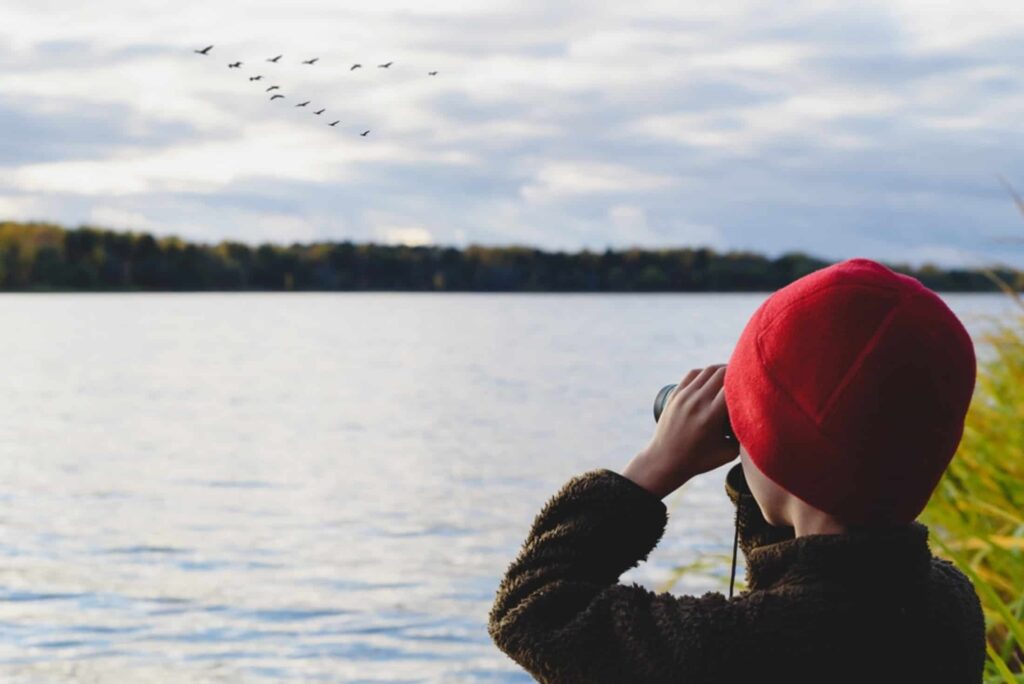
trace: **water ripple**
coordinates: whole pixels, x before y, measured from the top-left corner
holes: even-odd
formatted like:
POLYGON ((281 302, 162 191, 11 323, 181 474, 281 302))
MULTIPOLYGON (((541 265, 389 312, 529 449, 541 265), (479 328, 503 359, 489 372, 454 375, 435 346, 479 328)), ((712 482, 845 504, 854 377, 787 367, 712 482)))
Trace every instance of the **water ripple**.
MULTIPOLYGON (((525 683, 533 680, 494 646, 485 627, 494 591, 543 503, 570 476, 595 467, 618 467, 650 438, 652 394, 686 368, 725 359, 763 295, 636 296, 327 294, 5 295, 0 299, 3 417, 0 460, 0 683, 70 682, 229 684, 238 682, 425 683, 525 683)), ((673 505, 673 525, 646 562, 622 577, 651 585, 686 558, 732 550, 731 514, 719 482, 699 482, 673 505)), ((953 310, 1000 308, 1003 297, 959 299, 953 310)))

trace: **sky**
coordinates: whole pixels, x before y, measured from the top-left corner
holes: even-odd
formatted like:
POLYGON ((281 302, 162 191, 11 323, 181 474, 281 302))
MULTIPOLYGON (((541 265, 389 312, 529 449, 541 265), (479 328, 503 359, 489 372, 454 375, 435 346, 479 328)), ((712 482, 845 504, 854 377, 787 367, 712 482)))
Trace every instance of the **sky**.
POLYGON ((0 15, 0 219, 40 220, 146 231, 206 242, 343 240, 446 245, 529 245, 551 250, 695 247, 755 251, 772 257, 795 250, 832 260, 861 256, 893 263, 1024 267, 1024 220, 999 178, 1024 191, 1024 3, 1019 0, 931 0, 743 2, 504 0, 473 2, 299 0, 295 2, 2 0, 0 15), (275 83, 286 98, 271 102, 265 89, 275 83), (193 52, 212 43, 208 56, 193 52))

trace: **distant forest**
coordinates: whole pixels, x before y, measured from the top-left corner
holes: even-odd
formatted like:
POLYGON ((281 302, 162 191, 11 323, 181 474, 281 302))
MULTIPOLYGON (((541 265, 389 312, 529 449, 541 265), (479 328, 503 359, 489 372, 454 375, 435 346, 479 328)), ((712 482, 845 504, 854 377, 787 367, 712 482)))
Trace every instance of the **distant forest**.
MULTIPOLYGON (((720 253, 708 248, 632 249, 554 253, 523 246, 484 247, 400 246, 345 241, 287 245, 238 243, 199 244, 137 232, 120 232, 87 227, 68 229, 53 224, 2 222, 0 226, 0 291, 386 291, 651 292, 772 291, 831 263, 799 252, 787 253, 773 259, 746 250, 720 253)), ((980 270, 942 269, 926 264, 919 268, 887 263, 893 270, 911 275, 935 291, 998 292, 998 286, 980 270)), ((992 272, 1018 289, 1024 285, 1023 272, 997 269, 992 272)))

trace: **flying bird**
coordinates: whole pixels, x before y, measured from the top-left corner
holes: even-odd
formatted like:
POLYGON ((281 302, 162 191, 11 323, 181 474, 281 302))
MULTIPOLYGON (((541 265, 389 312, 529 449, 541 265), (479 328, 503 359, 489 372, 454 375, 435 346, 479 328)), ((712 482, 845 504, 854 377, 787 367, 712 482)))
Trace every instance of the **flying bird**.
POLYGON ((276 63, 283 57, 283 55, 279 55, 273 58, 269 58, 265 61, 276 63))
POLYGON ((203 55, 208 55, 209 51, 215 46, 211 45, 208 46, 201 50, 194 50, 195 53, 203 55))
POLYGON ((265 92, 269 92, 273 90, 279 90, 281 86, 275 85, 271 85, 273 86, 268 87, 265 92))
POLYGON ((319 60, 318 56, 317 58, 313 58, 309 60, 305 60, 301 63, 312 65, 319 60))
POLYGON ((236 62, 228 64, 229 69, 230 68, 240 68, 242 64, 242 62, 240 61, 236 61, 236 62))
POLYGON ((340 123, 340 120, 336 120, 328 124, 328 125, 333 127, 340 123))
POLYGON ((360 134, 362 137, 366 137, 370 132, 370 130, 366 130, 360 134))
POLYGON ((438 71, 431 71, 427 73, 431 76, 436 76, 438 73, 438 71))
POLYGON ((264 77, 261 75, 256 75, 258 76, 249 77, 250 82, 257 81, 261 80, 264 77))
POLYGON ((362 68, 362 65, 357 63, 358 64, 353 64, 350 69, 350 71, 360 68, 362 68))
POLYGON ((393 61, 389 61, 389 62, 382 64, 378 65, 378 68, 388 68, 394 63, 393 61))
POLYGON ((281 94, 275 94, 269 99, 272 101, 279 98, 284 98, 285 96, 281 94))
POLYGON ((323 108, 315 112, 316 115, 320 115, 326 111, 325 108, 323 108))
POLYGON ((310 102, 311 101, 305 101, 294 106, 299 107, 303 107, 307 106, 310 102))

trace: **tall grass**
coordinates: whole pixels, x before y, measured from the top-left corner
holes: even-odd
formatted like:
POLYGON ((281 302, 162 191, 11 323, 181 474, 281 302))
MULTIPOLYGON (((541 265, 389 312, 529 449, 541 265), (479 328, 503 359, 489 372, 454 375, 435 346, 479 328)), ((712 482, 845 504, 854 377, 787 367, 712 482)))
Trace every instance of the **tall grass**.
MULTIPOLYGON (((975 341, 980 352, 989 351, 989 359, 979 360, 978 379, 960 447, 920 519, 930 527, 934 552, 954 562, 972 581, 983 605, 987 629, 986 682, 1024 682, 1024 312, 1003 321, 993 321, 992 328, 975 341)), ((1024 303, 1017 292, 1009 292, 1024 311, 1024 303)))

